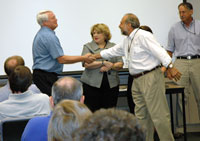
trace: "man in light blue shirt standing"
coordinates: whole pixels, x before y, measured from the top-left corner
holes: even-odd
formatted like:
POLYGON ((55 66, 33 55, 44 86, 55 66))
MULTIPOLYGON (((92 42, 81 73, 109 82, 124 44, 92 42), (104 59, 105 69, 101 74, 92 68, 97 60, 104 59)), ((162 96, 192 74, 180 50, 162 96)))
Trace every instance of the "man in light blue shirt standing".
MULTIPOLYGON (((185 99, 188 99, 189 94, 191 93, 190 88, 192 88, 194 93, 198 108, 199 118, 200 120, 200 70, 199 72, 200 66, 200 21, 198 20, 193 19, 192 15, 193 13, 193 7, 190 3, 186 2, 187 3, 183 3, 179 4, 178 8, 181 21, 178 22, 172 26, 169 32, 168 39, 168 46, 165 48, 172 57, 172 53, 176 58, 174 65, 182 74, 182 75, 181 79, 176 83, 185 87, 185 99)), ((182 108, 181 105, 181 98, 179 98, 179 107, 182 108)))
POLYGON ((58 79, 57 75, 62 72, 63 68, 63 64, 70 64, 84 61, 88 63, 92 62, 96 59, 90 55, 92 54, 88 54, 81 56, 72 56, 64 55, 64 53, 59 41, 58 37, 56 36, 54 31, 57 27, 58 26, 56 17, 52 11, 46 10, 47 11, 42 11, 38 13, 37 17, 37 21, 38 23, 41 27, 40 29, 34 38, 32 51, 33 55, 33 80, 34 82, 41 91, 42 92, 51 95, 51 88, 54 82, 58 79))

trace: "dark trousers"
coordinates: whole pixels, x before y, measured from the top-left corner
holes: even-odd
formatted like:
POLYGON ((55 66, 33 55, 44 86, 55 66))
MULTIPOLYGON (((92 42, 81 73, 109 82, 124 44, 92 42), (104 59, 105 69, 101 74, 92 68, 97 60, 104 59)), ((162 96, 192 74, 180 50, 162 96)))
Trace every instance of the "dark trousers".
POLYGON ((58 80, 57 74, 56 73, 43 71, 43 70, 42 70, 37 69, 33 70, 33 81, 35 85, 39 88, 41 92, 46 94, 50 96, 51 96, 51 90, 52 86, 54 83, 54 82, 58 80))
POLYGON ((134 110, 135 106, 135 104, 132 97, 132 91, 131 90, 133 81, 133 77, 129 74, 128 79, 127 95, 127 99, 130 112, 134 114, 135 114, 134 110))
POLYGON ((93 87, 84 83, 83 84, 83 93, 85 97, 85 103, 89 108, 92 112, 93 112, 100 109, 101 108, 107 108, 116 107, 117 103, 118 96, 119 92, 119 86, 113 87, 115 88, 110 88, 108 80, 107 75, 105 72, 104 74, 101 86, 100 88, 93 87))

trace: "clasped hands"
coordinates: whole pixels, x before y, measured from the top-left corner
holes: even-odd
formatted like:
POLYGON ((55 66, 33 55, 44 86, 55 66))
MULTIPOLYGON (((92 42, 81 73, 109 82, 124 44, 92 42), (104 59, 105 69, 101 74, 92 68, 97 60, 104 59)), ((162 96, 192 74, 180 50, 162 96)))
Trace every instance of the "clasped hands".
POLYGON ((108 61, 104 61, 103 65, 104 64, 100 69, 100 72, 107 72, 112 69, 113 63, 112 63, 108 61))
POLYGON ((95 56, 90 53, 86 53, 88 54, 83 55, 84 59, 85 62, 89 64, 96 60, 95 56))

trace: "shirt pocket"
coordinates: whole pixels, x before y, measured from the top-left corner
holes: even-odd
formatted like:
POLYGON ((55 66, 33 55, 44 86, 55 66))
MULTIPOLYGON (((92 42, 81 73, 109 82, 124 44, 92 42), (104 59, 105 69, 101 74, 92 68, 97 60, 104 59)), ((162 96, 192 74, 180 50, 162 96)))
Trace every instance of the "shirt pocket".
POLYGON ((135 60, 143 58, 145 55, 146 57, 146 51, 142 48, 140 47, 142 46, 137 45, 133 46, 133 58, 137 59, 135 60))

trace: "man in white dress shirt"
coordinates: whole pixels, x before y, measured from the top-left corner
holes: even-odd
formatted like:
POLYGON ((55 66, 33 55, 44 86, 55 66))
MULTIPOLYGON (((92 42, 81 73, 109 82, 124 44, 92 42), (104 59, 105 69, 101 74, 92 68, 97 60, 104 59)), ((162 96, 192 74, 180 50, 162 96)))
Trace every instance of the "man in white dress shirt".
POLYGON ((122 34, 128 36, 120 43, 111 48, 101 52, 95 55, 96 58, 101 58, 101 57, 106 59, 118 56, 125 56, 128 63, 129 73, 134 77, 132 88, 132 93, 133 99, 136 105, 135 108, 135 114, 138 119, 140 123, 146 131, 146 141, 153 141, 154 128, 155 128, 161 141, 175 141, 171 131, 170 120, 170 114, 166 99, 165 93, 164 70, 160 68, 160 64, 169 69, 169 74, 176 80, 180 79, 181 75, 177 69, 173 67, 172 62, 171 64, 172 59, 156 40, 153 35, 149 32, 139 29, 140 23, 138 18, 134 14, 128 13, 123 17, 119 26, 121 30, 122 34))

